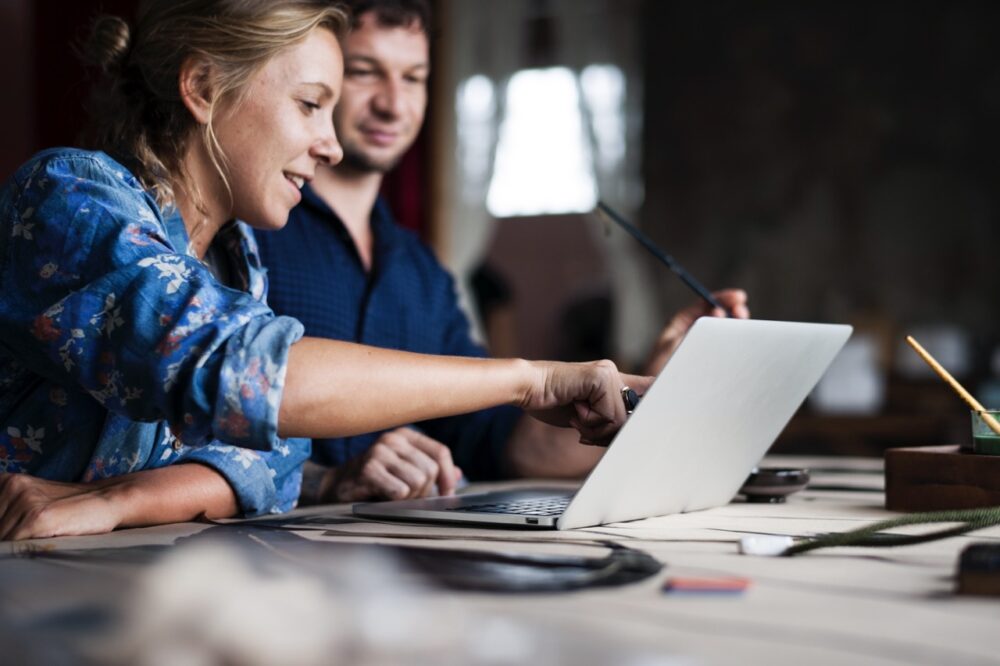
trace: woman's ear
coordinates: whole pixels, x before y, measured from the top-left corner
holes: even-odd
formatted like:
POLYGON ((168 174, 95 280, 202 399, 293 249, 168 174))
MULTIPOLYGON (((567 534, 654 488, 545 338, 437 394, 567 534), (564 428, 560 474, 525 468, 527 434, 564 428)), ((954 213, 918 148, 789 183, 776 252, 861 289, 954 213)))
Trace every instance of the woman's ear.
POLYGON ((209 120, 212 106, 213 94, 211 87, 211 65, 204 59, 192 56, 186 59, 181 65, 179 75, 179 93, 184 104, 198 124, 207 124, 209 120))

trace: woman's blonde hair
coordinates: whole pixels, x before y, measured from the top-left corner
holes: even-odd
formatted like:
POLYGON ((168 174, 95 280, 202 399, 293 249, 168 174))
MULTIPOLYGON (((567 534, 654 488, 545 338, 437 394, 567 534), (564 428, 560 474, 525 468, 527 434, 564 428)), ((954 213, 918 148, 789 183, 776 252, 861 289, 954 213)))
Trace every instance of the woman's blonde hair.
POLYGON ((82 53, 85 59, 100 69, 108 81, 96 87, 91 104, 91 120, 83 141, 87 146, 105 151, 129 166, 162 207, 175 203, 175 187, 182 187, 201 208, 199 189, 183 168, 182 156, 198 125, 184 104, 179 93, 179 76, 183 62, 194 56, 209 64, 207 86, 212 93, 208 118, 199 135, 228 190, 224 167, 226 159, 215 137, 212 119, 222 104, 239 105, 251 78, 268 61, 286 48, 301 42, 317 28, 327 28, 340 38, 349 27, 347 11, 327 0, 151 0, 143 4, 134 31, 118 17, 103 16, 96 19, 82 53))

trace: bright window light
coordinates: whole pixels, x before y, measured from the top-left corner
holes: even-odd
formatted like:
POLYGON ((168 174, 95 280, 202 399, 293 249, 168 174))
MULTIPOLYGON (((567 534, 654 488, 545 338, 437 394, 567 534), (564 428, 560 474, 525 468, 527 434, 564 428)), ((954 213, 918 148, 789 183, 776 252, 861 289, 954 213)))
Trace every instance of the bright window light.
POLYGON ((513 75, 507 85, 504 114, 500 128, 493 175, 487 195, 487 210, 496 217, 583 212, 593 209, 598 197, 590 145, 581 113, 579 89, 574 72, 564 67, 542 69, 522 70, 513 75))
MULTIPOLYGON (((465 81, 459 88, 456 104, 459 144, 459 162, 466 179, 484 188, 489 175, 494 141, 495 96, 493 82, 485 75, 474 75, 465 81)), ((468 188, 462 191, 475 195, 476 188, 468 188)))
POLYGON ((608 173, 613 172, 620 167, 625 155, 625 120, 623 111, 625 102, 625 80, 623 72, 616 66, 604 64, 597 64, 586 67, 582 72, 580 78, 584 99, 590 111, 592 128, 595 142, 598 165, 601 171, 608 173))

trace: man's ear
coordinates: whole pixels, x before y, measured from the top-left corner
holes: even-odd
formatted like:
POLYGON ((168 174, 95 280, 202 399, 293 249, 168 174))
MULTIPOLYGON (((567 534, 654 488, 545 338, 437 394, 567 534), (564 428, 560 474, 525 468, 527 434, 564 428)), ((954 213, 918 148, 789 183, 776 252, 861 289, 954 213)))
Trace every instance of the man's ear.
POLYGON ((188 58, 182 63, 179 74, 179 93, 184 104, 198 124, 206 124, 209 119, 209 113, 212 107, 213 93, 211 89, 211 65, 204 59, 193 56, 188 58))

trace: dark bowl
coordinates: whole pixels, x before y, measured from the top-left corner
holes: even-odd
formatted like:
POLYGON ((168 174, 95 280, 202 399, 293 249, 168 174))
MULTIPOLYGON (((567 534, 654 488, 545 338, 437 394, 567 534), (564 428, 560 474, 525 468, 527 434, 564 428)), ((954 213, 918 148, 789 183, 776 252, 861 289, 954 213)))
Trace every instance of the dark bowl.
POLYGON ((784 502, 787 496, 805 488, 810 478, 808 470, 797 468, 778 468, 763 467, 754 469, 738 492, 746 497, 749 502, 773 503, 784 502))

